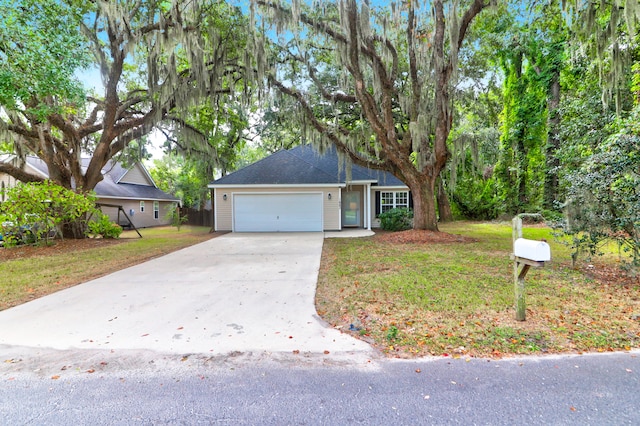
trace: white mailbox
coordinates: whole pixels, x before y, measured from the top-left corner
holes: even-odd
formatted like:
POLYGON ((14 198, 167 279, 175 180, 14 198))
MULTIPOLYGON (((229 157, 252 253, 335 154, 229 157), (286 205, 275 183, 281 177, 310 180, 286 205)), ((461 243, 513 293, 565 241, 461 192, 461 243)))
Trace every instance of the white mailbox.
POLYGON ((517 238, 514 243, 514 255, 520 258, 527 259, 539 262, 550 261, 551 259, 551 254, 550 247, 546 242, 526 239, 522 238, 517 238))

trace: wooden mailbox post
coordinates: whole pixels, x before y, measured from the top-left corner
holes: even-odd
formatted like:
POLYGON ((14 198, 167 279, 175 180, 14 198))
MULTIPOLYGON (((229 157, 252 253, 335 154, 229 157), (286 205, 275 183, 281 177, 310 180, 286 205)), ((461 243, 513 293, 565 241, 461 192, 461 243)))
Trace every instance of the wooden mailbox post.
POLYGON ((513 251, 511 258, 514 262, 514 280, 516 320, 520 321, 524 321, 526 317, 525 286, 525 277, 531 266, 540 267, 544 266, 545 261, 549 261, 551 257, 549 245, 543 241, 530 240, 522 238, 522 216, 538 217, 542 216, 538 214, 520 214, 513 218, 512 222, 513 224, 512 234, 513 244, 513 251))

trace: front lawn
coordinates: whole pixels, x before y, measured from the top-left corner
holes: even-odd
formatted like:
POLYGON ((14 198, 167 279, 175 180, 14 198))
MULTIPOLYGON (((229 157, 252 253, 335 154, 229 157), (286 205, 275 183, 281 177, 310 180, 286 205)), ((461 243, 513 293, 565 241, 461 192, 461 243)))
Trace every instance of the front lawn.
POLYGON ((140 229, 143 238, 139 238, 135 231, 124 231, 119 239, 92 239, 55 241, 52 246, 23 246, 0 248, 0 311, 51 293, 142 262, 150 259, 206 240, 217 235, 209 233, 209 228, 203 227, 182 226, 180 231, 172 227, 164 227, 140 229))
POLYGON ((548 228, 524 226, 524 238, 549 240, 552 250, 552 261, 543 268, 531 269, 526 278, 527 321, 515 321, 513 271, 513 263, 508 259, 511 252, 511 224, 457 222, 440 226, 442 231, 469 237, 465 241, 409 243, 397 242, 393 235, 382 233, 370 238, 325 240, 316 303, 319 314, 335 327, 370 342, 389 356, 408 357, 431 355, 464 356, 499 356, 517 354, 623 350, 640 347, 640 283, 638 279, 628 279, 598 273, 615 271, 616 255, 595 259, 593 264, 581 263, 582 269, 572 270, 569 249, 553 241, 548 228))

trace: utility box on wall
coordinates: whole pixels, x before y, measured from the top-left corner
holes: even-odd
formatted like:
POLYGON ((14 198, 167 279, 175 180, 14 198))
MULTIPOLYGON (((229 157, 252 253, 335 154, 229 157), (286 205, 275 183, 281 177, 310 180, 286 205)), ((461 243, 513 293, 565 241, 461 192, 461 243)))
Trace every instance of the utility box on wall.
POLYGON ((538 262, 551 261, 551 252, 549 244, 543 241, 539 241, 522 238, 517 238, 514 243, 514 255, 520 258, 532 260, 538 262))

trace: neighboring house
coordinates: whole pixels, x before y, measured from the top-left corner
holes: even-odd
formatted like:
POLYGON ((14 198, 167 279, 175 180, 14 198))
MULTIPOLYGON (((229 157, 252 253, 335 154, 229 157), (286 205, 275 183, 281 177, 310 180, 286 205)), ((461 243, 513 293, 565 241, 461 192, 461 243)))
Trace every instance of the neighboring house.
POLYGON ((210 183, 208 187, 212 189, 215 230, 240 232, 321 231, 338 230, 349 227, 372 229, 380 226, 378 214, 395 207, 412 207, 412 201, 408 187, 390 173, 352 165, 349 174, 334 148, 321 155, 307 144, 291 149, 277 152, 255 163, 210 183))
MULTIPOLYGON (((170 224, 168 214, 173 211, 180 202, 176 197, 166 193, 158 188, 145 167, 139 162, 128 168, 123 167, 120 163, 110 162, 102 169, 103 179, 94 189, 98 198, 96 203, 121 206, 133 223, 135 227, 140 228, 170 224)), ((36 157, 27 157, 25 167, 28 172, 38 175, 44 178, 48 178, 48 170, 46 164, 40 159, 36 157)), ((127 220, 117 207, 102 206, 102 211, 110 217, 114 222, 118 222, 122 225, 129 225, 127 220)), ((5 189, 16 185, 16 179, 5 174, 0 173, 0 202, 5 201, 5 189)), ((0 161, 10 162, 15 160, 15 156, 0 157, 0 161)), ((88 165, 88 159, 83 159, 83 166, 88 165)))

